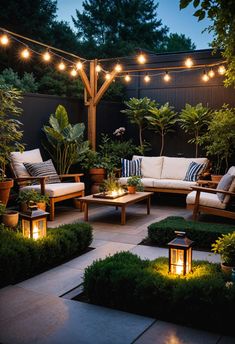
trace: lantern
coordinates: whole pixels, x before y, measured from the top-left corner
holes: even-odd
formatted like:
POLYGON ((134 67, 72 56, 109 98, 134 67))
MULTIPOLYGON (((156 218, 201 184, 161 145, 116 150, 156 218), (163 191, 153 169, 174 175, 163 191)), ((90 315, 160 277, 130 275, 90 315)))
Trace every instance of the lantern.
POLYGON ((38 207, 34 204, 29 206, 26 212, 20 214, 21 216, 21 224, 23 235, 23 236, 28 238, 32 238, 36 240, 40 238, 42 238, 46 236, 47 224, 47 216, 49 213, 37 208, 38 207))
POLYGON ((169 272, 174 274, 183 275, 184 275, 192 271, 192 249, 193 241, 192 241, 186 237, 186 233, 184 232, 179 231, 175 231, 176 236, 177 235, 175 239, 168 243, 169 249, 169 272))

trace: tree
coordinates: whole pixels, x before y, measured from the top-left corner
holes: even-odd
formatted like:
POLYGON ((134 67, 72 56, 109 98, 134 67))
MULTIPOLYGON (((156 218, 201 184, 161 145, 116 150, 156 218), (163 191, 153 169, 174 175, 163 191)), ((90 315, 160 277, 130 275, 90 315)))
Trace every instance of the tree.
POLYGON ((228 66, 226 74, 225 86, 235 86, 235 49, 234 51, 235 43, 235 6, 233 0, 180 0, 180 9, 186 8, 189 4, 193 2, 193 6, 197 9, 194 14, 198 19, 198 21, 202 20, 206 17, 211 20, 212 24, 207 28, 209 32, 213 31, 215 34, 214 38, 212 42, 212 46, 215 50, 219 49, 223 49, 222 56, 227 60, 228 66))
POLYGON ((162 47, 161 46, 161 51, 163 52, 167 52, 186 51, 194 50, 196 49, 196 45, 192 42, 190 38, 185 36, 184 34, 171 33, 168 37, 166 37, 162 47))
POLYGON ((158 5, 152 0, 134 0, 130 1, 122 0, 85 0, 83 3, 83 12, 76 10, 76 17, 72 19, 77 30, 77 35, 80 41, 84 43, 86 46, 93 47, 93 57, 102 56, 110 57, 127 55, 135 52, 135 48, 138 47, 154 50, 160 47, 161 43, 164 39, 168 31, 167 27, 162 25, 161 20, 157 20, 157 9, 158 5))
POLYGON ((144 117, 148 120, 150 129, 151 129, 160 134, 161 138, 161 143, 160 154, 158 155, 162 156, 164 148, 165 140, 165 136, 168 132, 172 132, 173 131, 172 127, 174 126, 177 121, 176 116, 176 112, 173 111, 173 107, 168 105, 170 104, 168 102, 158 108, 157 107, 153 107, 149 110, 150 114, 150 115, 144 117))
POLYGON ((208 126, 211 119, 211 112, 209 108, 205 107, 200 103, 195 106, 191 106, 190 104, 186 104, 185 107, 181 112, 180 117, 180 125, 183 130, 187 133, 193 135, 193 138, 188 141, 188 143, 195 143, 195 156, 197 159, 198 155, 198 148, 200 140, 200 136, 204 133, 208 126))

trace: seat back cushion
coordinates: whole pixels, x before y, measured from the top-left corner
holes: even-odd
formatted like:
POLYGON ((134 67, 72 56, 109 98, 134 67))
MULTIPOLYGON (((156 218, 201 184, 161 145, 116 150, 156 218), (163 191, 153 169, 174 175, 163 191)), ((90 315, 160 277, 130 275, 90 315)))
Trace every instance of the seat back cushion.
POLYGON ((12 167, 14 171, 15 176, 18 177, 29 177, 30 175, 24 165, 24 162, 30 163, 34 163, 43 162, 43 160, 39 149, 32 149, 34 150, 25 151, 21 153, 22 152, 11 152, 10 157, 12 167))
POLYGON ((122 171, 122 177, 139 176, 141 176, 141 159, 129 160, 125 159, 121 159, 122 171))
MULTIPOLYGON (((233 181, 235 176, 232 175, 227 173, 223 176, 218 184, 216 189, 225 191, 229 190, 230 187, 233 181)), ((217 192, 217 196, 221 202, 224 202, 225 198, 226 195, 222 193, 217 192)), ((226 204, 229 200, 230 196, 228 195, 229 196, 227 200, 226 198, 226 204)))
MULTIPOLYGON (((228 190, 229 192, 233 192, 234 194, 235 190, 235 178, 234 178, 228 190)), ((235 177, 235 166, 231 166, 228 171, 227 174, 231 175, 235 177)), ((230 195, 226 195, 223 201, 223 203, 228 204, 231 198, 231 196, 230 195)))
POLYGON ((200 164, 193 161, 190 163, 185 176, 184 179, 184 181, 194 181, 194 182, 198 180, 200 173, 204 170, 205 166, 205 164, 200 164))
POLYGON ((161 176, 162 179, 175 179, 184 180, 186 173, 191 162, 193 162, 201 164, 207 164, 208 160, 207 158, 189 158, 169 157, 164 157, 163 162, 163 164, 161 176))
MULTIPOLYGON (((30 175, 35 177, 39 177, 48 176, 48 179, 46 180, 46 184, 50 184, 59 183, 61 182, 59 177, 57 173, 53 164, 52 160, 51 159, 46 161, 37 163, 24 163, 24 165, 30 175)), ((38 184, 38 182, 34 182, 37 184, 38 184)))
POLYGON ((142 158, 141 163, 141 174, 143 178, 155 178, 157 179, 161 178, 161 174, 163 161, 163 157, 149 157, 134 155, 132 159, 134 159, 133 160, 142 158))

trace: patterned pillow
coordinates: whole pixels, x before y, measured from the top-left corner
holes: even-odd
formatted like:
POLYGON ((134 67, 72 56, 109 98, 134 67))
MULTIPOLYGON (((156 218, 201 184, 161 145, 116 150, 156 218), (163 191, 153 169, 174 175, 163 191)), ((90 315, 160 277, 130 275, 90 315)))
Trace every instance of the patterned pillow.
MULTIPOLYGON (((218 184, 216 189, 225 191, 229 190, 230 187, 234 179, 234 176, 229 174, 225 174, 221 179, 219 183, 218 184)), ((226 195, 221 193, 217 192, 217 195, 220 201, 223 202, 224 200, 226 195)))
POLYGON ((201 173, 205 166, 205 164, 200 164, 193 161, 192 161, 189 166, 185 176, 184 181, 197 181, 198 178, 200 173, 201 173))
POLYGON ((143 159, 139 158, 141 159, 129 160, 125 159, 121 159, 122 171, 122 177, 139 176, 141 176, 141 160, 143 159))
MULTIPOLYGON (((61 182, 53 164, 52 160, 51 159, 46 161, 37 163, 24 163, 24 165, 28 172, 31 176, 39 177, 44 176, 49 176, 49 177, 46 181, 47 184, 58 183, 60 183, 61 182)), ((34 183, 34 184, 38 184, 38 182, 34 183)))

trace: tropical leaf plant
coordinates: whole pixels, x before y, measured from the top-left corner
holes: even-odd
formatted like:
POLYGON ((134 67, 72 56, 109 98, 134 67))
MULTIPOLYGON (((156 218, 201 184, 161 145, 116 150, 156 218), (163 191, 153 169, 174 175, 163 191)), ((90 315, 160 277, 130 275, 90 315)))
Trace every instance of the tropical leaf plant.
POLYGON ((149 128, 153 130, 161 136, 161 143, 160 154, 158 155, 162 156, 164 149, 165 141, 165 137, 167 133, 172 132, 174 131, 173 127, 177 121, 176 117, 177 113, 172 109, 174 109, 168 102, 158 108, 157 106, 153 107, 149 110, 150 114, 151 115, 145 116, 149 124, 149 128))
POLYGON ((49 120, 50 126, 44 124, 43 130, 48 141, 43 143, 45 148, 49 153, 51 157, 55 164, 58 174, 64 174, 68 173, 72 165, 77 163, 81 161, 84 155, 89 149, 89 142, 84 140, 84 133, 85 127, 83 123, 78 123, 74 125, 69 123, 68 115, 66 109, 60 104, 56 109, 55 114, 51 114, 49 120))
POLYGON ((200 137, 206 130, 211 120, 212 116, 212 112, 208 107, 204 107, 201 102, 195 106, 191 106, 190 104, 186 104, 184 109, 181 111, 179 119, 180 125, 183 130, 193 136, 192 138, 188 140, 188 143, 194 143, 195 145, 195 155, 196 159, 198 157, 198 153, 200 142, 200 137))

